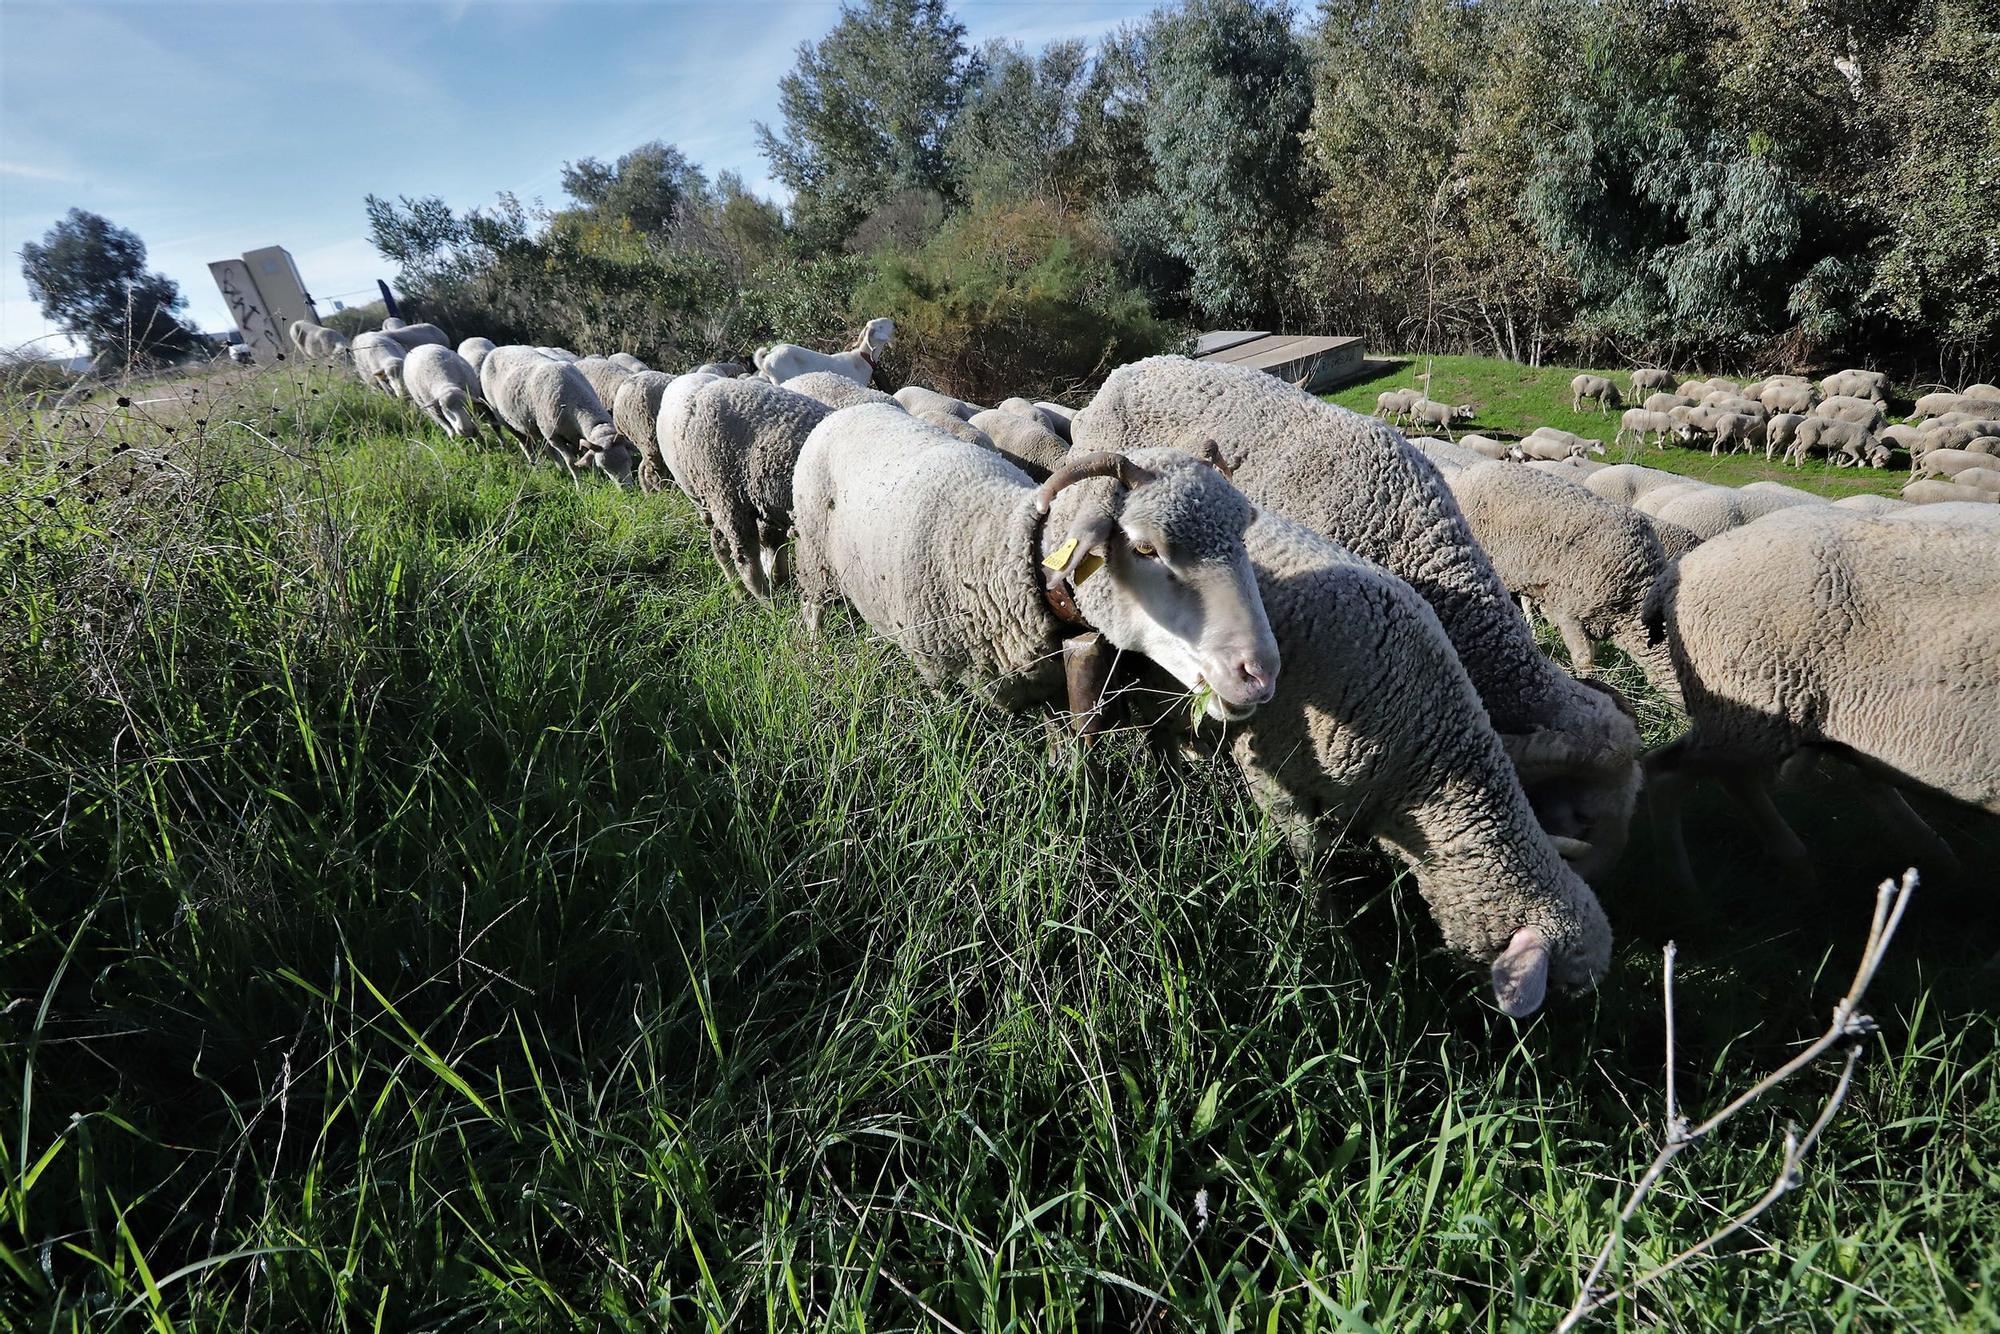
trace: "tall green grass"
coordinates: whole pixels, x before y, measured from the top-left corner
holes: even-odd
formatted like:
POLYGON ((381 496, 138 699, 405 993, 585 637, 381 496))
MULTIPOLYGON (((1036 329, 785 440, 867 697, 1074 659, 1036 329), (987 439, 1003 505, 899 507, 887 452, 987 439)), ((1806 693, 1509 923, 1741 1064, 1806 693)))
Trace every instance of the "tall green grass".
MULTIPOLYGON (((324 376, 276 373, 210 383, 202 399, 16 418, 0 485, 0 1266, 0 1323, 18 1328, 1514 1329, 1552 1324, 1660 1127, 1659 943, 1680 938, 1682 1097, 1696 1108, 1742 1086, 1822 1026, 1858 950, 1873 881, 1900 865, 1818 780, 1798 796, 1832 852, 1820 898, 1776 889, 1726 808, 1711 810, 1700 902, 1661 893, 1642 839, 1604 893, 1622 942, 1606 985, 1518 1027, 1487 1009, 1388 860, 1356 848, 1308 884, 1221 769, 1168 770, 1122 736, 1086 764, 1051 761, 1038 726, 926 691, 897 655, 850 623, 810 640, 790 604, 732 600, 680 498, 617 493, 445 440, 395 404, 324 376)), ((1990 1328, 2000 1323, 2000 1119, 1990 883, 1929 881, 1875 1001, 1885 1031, 1801 1189, 1745 1239, 1617 1311, 1623 1325, 1676 1328, 1990 1328)), ((1636 1262, 1665 1257, 1763 1190, 1778 1162, 1777 1120, 1811 1115, 1832 1074, 1817 1071, 1679 1169, 1626 1242, 1636 1262)), ((1964 852, 1997 851, 1990 823, 1943 811, 1964 852)))

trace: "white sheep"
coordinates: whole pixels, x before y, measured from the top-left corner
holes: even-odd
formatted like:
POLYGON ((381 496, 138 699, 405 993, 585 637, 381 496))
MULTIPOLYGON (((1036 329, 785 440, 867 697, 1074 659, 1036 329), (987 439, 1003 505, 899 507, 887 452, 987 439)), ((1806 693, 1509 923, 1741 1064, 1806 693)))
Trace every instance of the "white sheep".
POLYGON ((457 348, 458 353, 472 368, 476 374, 486 355, 493 351, 496 345, 492 339, 481 336, 468 338, 462 341, 457 348))
POLYGON ((1172 448, 1075 456, 1038 488, 1000 454, 958 441, 889 404, 865 404, 829 414, 809 436, 794 472, 798 588, 809 628, 817 629, 824 608, 844 597, 877 632, 898 645, 932 684, 956 681, 1011 709, 1058 699, 1065 694, 1064 640, 1093 630, 1114 648, 1148 656, 1189 690, 1205 690, 1205 709, 1217 719, 1239 719, 1272 697, 1280 662, 1242 538, 1254 509, 1217 468, 1172 448))
POLYGON ((1067 444, 1071 442, 1071 427, 1077 410, 1046 400, 1036 402, 1032 405, 1044 414, 1044 424, 1067 444))
POLYGON ((483 438, 475 414, 475 405, 484 400, 476 372, 466 360, 450 348, 424 343, 412 349, 403 362, 403 384, 409 400, 434 419, 452 436, 478 441, 483 438))
POLYGON ((619 386, 634 373, 625 367, 604 357, 591 356, 582 358, 573 363, 588 382, 599 401, 608 409, 615 401, 619 386))
POLYGON ((968 421, 981 409, 976 406, 955 398, 921 386, 907 385, 895 391, 892 396, 910 412, 917 414, 927 409, 946 413, 968 421))
POLYGON ((1663 412, 1635 408, 1626 410, 1621 416, 1620 425, 1614 439, 1614 444, 1622 444, 1629 435, 1635 444, 1644 444, 1648 436, 1654 437, 1656 444, 1661 443, 1673 429, 1675 422, 1663 412))
POLYGON ((1967 502, 1978 503, 2000 503, 2000 493, 1988 492, 1972 486, 1960 486, 1951 481, 1917 480, 1906 485, 1902 490, 1902 499, 1914 505, 1967 502))
POLYGON ((655 456, 649 460, 642 458, 639 474, 642 489, 658 491, 673 483, 665 467, 663 456, 673 432, 677 430, 686 402, 704 385, 725 379, 744 378, 720 376, 704 370, 698 370, 674 377, 663 393, 655 410, 655 456))
POLYGON ((1521 771, 1522 780, 1550 832, 1589 846, 1591 863, 1610 864, 1622 848, 1637 791, 1638 732, 1625 702, 1591 683, 1575 681, 1542 654, 1436 470, 1391 427, 1332 405, 1256 369, 1161 356, 1123 367, 1112 374, 1072 425, 1075 449, 1128 452, 1164 442, 1213 439, 1235 463, 1235 484, 1253 500, 1405 578, 1434 607, 1521 771))
POLYGON ((723 572, 752 596, 763 600, 786 581, 784 555, 792 520, 794 469, 808 435, 830 412, 823 403, 755 378, 712 380, 681 400, 673 422, 661 428, 661 458, 670 475, 695 504, 709 530, 713 555, 723 572))
MULTIPOLYGON (((1410 865, 1419 892, 1451 949, 1489 967, 1496 1004, 1518 1018, 1538 1008, 1550 983, 1569 990, 1594 986, 1608 966, 1611 936, 1602 907, 1545 835, 1454 648, 1430 607, 1404 582, 1300 525, 1260 512, 1244 537, 1283 665, 1275 696, 1251 717, 1226 729, 1196 729, 1191 742, 1227 748, 1254 798, 1281 831, 1308 873, 1343 836, 1380 840, 1410 865)), ((1185 708, 1164 723, 1185 732, 1185 708)))
POLYGON ((1411 407, 1426 397, 1422 389, 1394 389, 1381 392, 1377 396, 1374 415, 1392 423, 1399 423, 1407 417, 1411 407))
POLYGON ((1644 409, 1651 412, 1666 413, 1676 407, 1694 407, 1699 405, 1699 398, 1671 392, 1657 392, 1647 396, 1643 404, 1644 409))
POLYGON ((779 343, 756 350, 753 359, 757 373, 773 383, 780 384, 810 372, 823 371, 843 376, 865 387, 873 380, 880 354, 893 343, 896 331, 893 320, 884 317, 870 320, 863 328, 855 346, 846 352, 829 355, 788 343, 779 343))
MULTIPOLYGON (((1649 798, 1685 883, 1693 879, 1679 831, 1680 794, 1687 780, 1712 776, 1723 780, 1784 863, 1809 875, 1806 850, 1770 803, 1769 781, 1779 765, 1803 746, 1823 747, 1856 757, 1872 772, 2000 814, 2000 687, 1991 668, 2000 658, 2000 564, 1992 528, 1925 520, 1913 510, 1873 518, 1834 506, 1800 506, 1706 543, 1678 563, 1655 606, 1654 623, 1669 645, 1686 692, 1690 731, 1647 759, 1649 798)), ((1935 851, 1938 842, 1893 791, 1869 785, 1880 815, 1935 851)))
POLYGON ((1614 464, 1589 475, 1582 484, 1595 494, 1625 505, 1633 505, 1641 495, 1667 487, 1686 484, 1689 479, 1682 475, 1637 464, 1614 464))
POLYGON ((1789 451, 1796 438, 1797 429, 1807 418, 1798 413, 1780 412, 1770 417, 1766 423, 1764 435, 1765 459, 1769 462, 1779 450, 1789 451))
POLYGON ((616 365, 634 374, 649 372, 652 368, 632 354, 621 351, 610 354, 606 359, 616 365))
POLYGON ((1588 374, 1580 374, 1572 378, 1570 385, 1572 392, 1572 412, 1580 412, 1583 401, 1596 401, 1600 414, 1607 412, 1609 408, 1622 406, 1623 399, 1616 385, 1609 378, 1588 374))
POLYGON ((484 358, 479 379, 486 401, 522 444, 523 452, 534 461, 533 444, 541 444, 553 452, 575 478, 582 468, 595 468, 621 487, 630 485, 636 461, 636 449, 621 435, 587 380, 573 365, 526 347, 500 347, 484 358))
POLYGON ((1809 415, 1851 422, 1863 426, 1873 433, 1887 423, 1882 404, 1877 401, 1851 396, 1833 396, 1823 400, 1813 408, 1809 415))
POLYGON ((663 399, 676 378, 661 372, 647 370, 632 374, 617 385, 610 407, 612 418, 618 432, 632 442, 640 457, 637 473, 638 484, 643 491, 661 490, 666 476, 658 439, 658 421, 663 399))
POLYGON ((1062 435, 1064 427, 1068 426, 1068 420, 1059 414, 1046 410, 1038 404, 1019 396, 1013 396, 996 405, 996 410, 1012 414, 1033 422, 1055 435, 1062 435))
POLYGON ((1857 397, 1884 403, 1887 398, 1887 373, 1855 369, 1848 369, 1824 377, 1819 383, 1819 388, 1826 397, 1857 397))
POLYGON ((1553 427, 1539 427, 1519 442, 1516 448, 1521 457, 1532 459, 1559 460, 1606 453, 1602 442, 1553 427))
POLYGON ((1448 440, 1451 435, 1451 424, 1456 421, 1471 420, 1475 415, 1475 408, 1469 404, 1451 405, 1426 398, 1420 398, 1409 406, 1407 413, 1408 420, 1415 424, 1432 426, 1444 431, 1448 440))
POLYGON ((1512 447, 1506 442, 1478 433, 1467 433, 1458 437, 1456 444, 1472 451, 1487 459, 1496 460, 1511 458, 1512 447))
POLYGON ((750 369, 739 362, 732 361, 728 362, 709 362, 697 367, 693 373, 708 374, 721 378, 738 378, 750 374, 750 369))
POLYGON ((1632 371, 1630 380, 1633 398, 1638 398, 1641 394, 1672 389, 1676 382, 1673 373, 1668 370, 1656 368, 1643 368, 1632 371))
POLYGON ((1863 493, 1843 497, 1831 502, 1834 506, 1870 515, 1879 515, 1906 508, 1907 502, 1875 494, 1863 493))
POLYGON ((402 378, 406 349, 387 334, 377 332, 358 335, 350 344, 350 361, 356 373, 364 382, 398 398, 405 397, 402 378))
POLYGON ((382 334, 392 340, 407 352, 420 346, 433 345, 451 348, 451 343, 441 328, 432 323, 400 324, 394 329, 389 329, 386 322, 382 334))
POLYGON ((783 387, 815 399, 836 410, 865 403, 899 403, 890 395, 840 374, 824 371, 811 371, 783 382, 783 387))
POLYGON ((969 424, 986 435, 993 446, 1038 481, 1047 478, 1062 462, 1068 454, 1068 443, 1036 422, 996 409, 985 409, 974 414, 969 424))

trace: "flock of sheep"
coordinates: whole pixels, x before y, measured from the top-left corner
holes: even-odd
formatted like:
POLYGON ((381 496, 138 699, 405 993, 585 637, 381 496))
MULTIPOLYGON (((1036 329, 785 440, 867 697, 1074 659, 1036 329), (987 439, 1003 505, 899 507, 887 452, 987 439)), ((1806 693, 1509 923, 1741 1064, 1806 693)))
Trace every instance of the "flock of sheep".
MULTIPOLYGON (((701 513, 723 574, 758 599, 794 584, 809 629, 843 602, 908 655, 928 682, 961 684, 1006 709, 1045 708, 1087 737, 1121 713, 1174 755, 1226 753, 1307 867, 1340 835, 1373 837, 1405 860, 1449 947, 1489 967, 1497 1004, 1516 1017, 1535 1011, 1549 986, 1588 988, 1608 967, 1612 931, 1588 880, 1618 861, 1643 783, 1672 842, 1671 869, 1692 880, 1678 835, 1678 793, 1700 776, 1726 782, 1776 854, 1804 874, 1807 853, 1770 800, 1780 765, 1807 748, 1848 765, 1873 808, 1932 866, 1952 855, 1899 795, 1910 786, 2000 814, 2000 724, 1991 669, 2000 659, 2000 505, 1833 503, 1775 483, 1733 491, 1635 465, 1490 460, 1469 441, 1415 439, 1255 370, 1160 356, 1117 369, 1082 410, 1014 398, 988 410, 915 385, 888 395, 870 385, 894 325, 874 320, 851 351, 830 356, 787 344, 673 377, 635 361, 469 339, 454 350, 435 326, 386 327, 343 347, 311 325, 293 330, 302 353, 348 360, 364 379, 411 400, 453 435, 512 437, 526 454, 649 488, 680 487, 701 513), (1646 755, 1630 702, 1593 674, 1599 641, 1622 648, 1691 722, 1682 739, 1646 755), (1570 671, 1537 648, 1526 607, 1560 628, 1570 671)), ((1442 404, 1415 417, 1446 429, 1465 413, 1442 404)))

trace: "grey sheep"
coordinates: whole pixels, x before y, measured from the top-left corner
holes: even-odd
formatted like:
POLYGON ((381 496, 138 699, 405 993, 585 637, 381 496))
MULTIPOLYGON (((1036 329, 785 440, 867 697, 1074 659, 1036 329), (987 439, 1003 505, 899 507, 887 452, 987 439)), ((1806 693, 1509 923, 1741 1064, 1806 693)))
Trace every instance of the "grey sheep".
POLYGON ((994 408, 975 413, 969 424, 985 433, 994 447, 1038 481, 1043 480, 1057 468, 1069 452, 1067 443, 1035 422, 994 408))
MULTIPOLYGON (((1192 743, 1228 749, 1256 800, 1310 872, 1341 836, 1379 840, 1410 865, 1418 889, 1450 949, 1490 968, 1495 1003, 1510 1016, 1523 1017, 1538 1008, 1550 983, 1567 990, 1593 987, 1607 969, 1612 935, 1598 900, 1545 836, 1475 690, 1434 612, 1405 582, 1301 526, 1263 511, 1244 536, 1284 668, 1274 697, 1251 717, 1205 743, 1198 727, 1192 743)), ((1185 730, 1184 708, 1167 724, 1185 730)))
POLYGON ((661 372, 647 370, 631 375, 618 385, 610 405, 613 422, 620 434, 630 440, 639 453, 637 478, 642 491, 662 490, 666 475, 658 439, 658 423, 663 399, 676 378, 661 372))
POLYGON ((580 359, 573 364, 589 383, 600 402, 608 407, 614 403, 619 385, 634 372, 604 357, 591 356, 580 359))
POLYGON ((865 403, 896 403, 892 396, 834 372, 814 371, 793 377, 783 383, 783 387, 815 399, 836 410, 865 403))
POLYGON ((2000 467, 1991 466, 1992 462, 2000 462, 2000 460, 1993 460, 1987 465, 1978 466, 1964 470, 1952 475, 1950 479, 1954 485, 1974 487, 1989 492, 2000 492, 2000 467))
POLYGON ((1757 398, 1765 408, 1774 413, 1809 414, 1820 400, 1817 391, 1811 385, 1766 384, 1757 398))
POLYGON ((535 458, 534 445, 545 446, 554 453, 575 478, 580 468, 595 468, 621 487, 630 485, 637 452, 621 434, 586 379, 574 366, 527 347, 500 347, 485 358, 479 375, 484 398, 505 425, 515 434, 531 463, 535 458))
POLYGON ((488 337, 473 337, 463 340, 458 347, 457 352, 472 368, 476 374, 485 356, 495 349, 496 344, 488 337))
POLYGON ((426 323, 400 325, 391 331, 385 322, 382 334, 401 346, 407 352, 424 345, 435 345, 450 349, 451 343, 441 328, 434 324, 426 323))
POLYGON ((2000 422, 1974 419, 1941 426, 1933 425, 1924 431, 1919 442, 1920 448, 1912 450, 1913 455, 1941 448, 1965 448, 1975 441, 1990 436, 2000 434, 2000 422))
POLYGON ((1727 448, 1730 453, 1750 450, 1762 440, 1766 426, 1762 419, 1743 413, 1724 411, 1710 418, 1708 424, 1711 446, 1711 456, 1716 456, 1727 448))
MULTIPOLYGON (((1649 795, 1684 882, 1693 882, 1679 830, 1679 798, 1687 780, 1721 777, 1785 864, 1806 875, 1806 852, 1771 804, 1768 784, 1778 765, 1804 746, 1825 747, 1858 758, 1870 772, 2000 814, 2000 704, 1992 668, 2000 657, 2000 568, 1992 533, 1972 525, 1923 522, 1915 510, 1873 518, 1833 506, 1801 506, 1711 541, 1679 562, 1656 605, 1655 625, 1671 649, 1686 694, 1690 731, 1648 759, 1649 795)), ((1870 784, 1880 815, 1932 852, 1938 841, 1893 790, 1870 784)))
POLYGON ((1772 412, 1758 400, 1728 391, 1716 391, 1704 397, 1703 405, 1716 408, 1722 411, 1750 416, 1760 421, 1767 419, 1772 412))
POLYGON ((1826 376, 1819 382, 1819 388, 1826 397, 1856 397, 1881 402, 1887 399, 1887 373, 1854 369, 1849 369, 1826 376))
POLYGON ((1992 503, 2000 502, 2000 493, 1993 493, 1969 486, 1960 486, 1951 481, 1916 480, 1902 488, 1902 499, 1914 505, 1926 505, 1955 502, 1992 503))
POLYGON ((809 630, 817 630, 825 607, 844 597, 873 629, 901 647, 931 684, 957 682, 1007 709, 1064 698, 1066 639, 1090 642, 1090 630, 1114 649, 1146 655, 1189 690, 1207 689, 1205 708, 1216 719, 1237 720, 1272 697, 1280 662, 1243 540, 1254 509, 1217 468, 1171 447, 1075 456, 1039 487, 998 453, 961 443, 890 404, 865 404, 829 414, 809 436, 795 468, 794 496, 799 592, 809 630))
POLYGON ((1657 535, 1640 513, 1590 492, 1581 482, 1502 463, 1485 463, 1447 475, 1447 481, 1473 534, 1507 589, 1531 600, 1559 630, 1576 672, 1588 675, 1595 665, 1594 643, 1608 640, 1634 659, 1658 691, 1677 702, 1679 693, 1667 655, 1644 633, 1642 613, 1667 560, 1657 535))
POLYGON ((302 355, 319 360, 340 360, 350 355, 350 341, 337 331, 301 318, 293 322, 288 332, 294 345, 302 355))
POLYGON ((1882 405, 1877 401, 1850 396, 1827 397, 1813 408, 1809 415, 1851 422, 1864 426, 1872 432, 1881 428, 1887 422, 1882 405))
POLYGON ((1671 390, 1676 382, 1672 372, 1664 369, 1650 368, 1642 368, 1632 372, 1631 379, 1632 394, 1636 399, 1643 392, 1649 393, 1653 391, 1671 390))
POLYGON ((1628 435, 1638 444, 1643 444, 1648 436, 1654 436, 1656 443, 1664 440, 1674 427, 1674 421, 1663 412, 1636 408, 1628 409, 1621 415, 1620 426, 1614 438, 1614 444, 1622 444, 1628 435))
POLYGON ((1471 450, 1488 459, 1500 460, 1510 458, 1512 447, 1505 442, 1479 433, 1467 433, 1458 437, 1457 444, 1471 450))
POLYGON ((1764 426, 1765 460, 1770 461, 1778 451, 1783 450, 1788 452, 1795 439, 1798 428, 1807 418, 1798 413, 1782 412, 1770 417, 1764 426))
POLYGON ((1866 428, 1857 424, 1826 417, 1808 417, 1797 426, 1787 460, 1799 467, 1809 455, 1816 453, 1828 455, 1841 451, 1857 451, 1865 457, 1867 449, 1874 439, 1866 428))
POLYGON ((1671 392, 1657 392, 1647 396, 1642 405, 1646 411, 1664 413, 1675 407, 1693 407, 1699 405, 1699 398, 1671 392))
POLYGON ((1580 411, 1583 401, 1596 401, 1600 414, 1606 412, 1609 408, 1622 406, 1623 399, 1616 385, 1609 378, 1588 374, 1580 374, 1572 378, 1570 385, 1572 392, 1572 411, 1580 411))
POLYGON ((395 397, 405 397, 402 378, 406 349, 385 333, 373 332, 359 335, 353 340, 350 349, 350 361, 356 373, 363 381, 395 397))
POLYGON ((622 351, 611 354, 606 359, 628 371, 635 374, 649 372, 652 368, 635 356, 622 351))
POLYGON ((1550 832, 1590 845, 1589 862, 1609 865, 1623 845, 1637 791, 1637 728, 1621 698, 1564 673, 1543 653, 1470 531, 1438 472, 1390 427, 1337 407, 1255 369, 1159 356, 1115 370, 1074 423, 1075 449, 1128 451, 1161 441, 1214 440, 1235 463, 1235 483, 1252 500, 1406 579, 1434 607, 1520 770, 1524 786, 1550 832))
POLYGON ((474 412, 474 404, 484 402, 476 372, 464 358, 451 349, 425 343, 410 351, 403 364, 403 381, 407 397, 455 437, 480 440, 482 436, 474 412))
POLYGON ((1424 399, 1425 395, 1422 389, 1396 389, 1378 393, 1374 415, 1390 422, 1399 422, 1405 418, 1414 404, 1424 399))
POLYGON ((701 384, 680 403, 673 423, 660 429, 663 462, 674 480, 694 503, 709 529, 713 554, 723 573, 755 598, 765 599, 786 580, 784 555, 792 520, 794 470, 806 439, 831 410, 819 402, 757 378, 717 379, 701 384))
POLYGON ((1585 456, 1591 453, 1603 454, 1605 450, 1601 441, 1552 427, 1539 427, 1518 443, 1516 449, 1522 457, 1531 459, 1560 460, 1585 456))
POLYGON ((891 395, 910 412, 918 414, 927 409, 942 412, 969 421, 980 409, 954 397, 920 386, 906 385, 891 395))

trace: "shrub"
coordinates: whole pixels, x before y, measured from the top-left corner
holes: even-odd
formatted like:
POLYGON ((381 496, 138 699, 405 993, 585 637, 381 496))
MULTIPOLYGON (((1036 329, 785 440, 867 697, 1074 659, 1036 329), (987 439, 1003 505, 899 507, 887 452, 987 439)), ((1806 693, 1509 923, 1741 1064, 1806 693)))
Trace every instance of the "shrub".
POLYGON ((951 220, 935 238, 913 254, 885 253, 874 258, 874 274, 857 295, 856 306, 898 320, 900 357, 909 363, 909 378, 965 398, 986 401, 1012 394, 1060 395, 1097 380, 1115 365, 1150 354, 1169 343, 1173 333, 1152 315, 1144 295, 1119 277, 1108 240, 1095 225, 1044 201, 983 202, 951 220))

